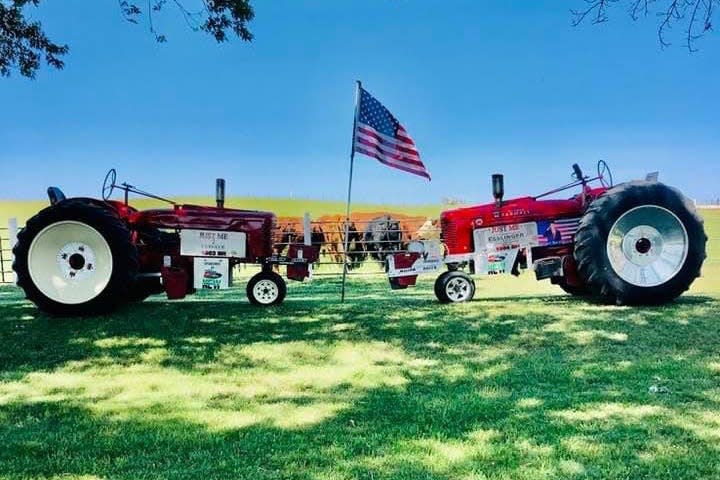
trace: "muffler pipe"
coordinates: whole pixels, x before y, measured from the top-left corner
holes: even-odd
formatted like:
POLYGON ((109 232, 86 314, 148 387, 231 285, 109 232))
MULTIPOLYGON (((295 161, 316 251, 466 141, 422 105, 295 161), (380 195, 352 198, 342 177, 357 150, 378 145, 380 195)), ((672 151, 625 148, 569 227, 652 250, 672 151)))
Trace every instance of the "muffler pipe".
POLYGON ((504 176, 501 174, 492 174, 492 191, 497 207, 501 206, 504 195, 504 176))
POLYGON ((226 185, 225 179, 220 178, 216 180, 216 198, 217 208, 224 209, 225 201, 225 183, 226 185))

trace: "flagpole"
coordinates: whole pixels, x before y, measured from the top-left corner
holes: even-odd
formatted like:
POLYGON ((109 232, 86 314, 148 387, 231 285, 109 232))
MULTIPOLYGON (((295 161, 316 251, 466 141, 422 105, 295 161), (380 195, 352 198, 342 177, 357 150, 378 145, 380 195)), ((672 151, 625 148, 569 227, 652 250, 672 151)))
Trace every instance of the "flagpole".
POLYGON ((350 221, 351 199, 354 160, 355 152, 355 139, 359 110, 361 86, 361 81, 358 80, 356 85, 355 106, 350 161, 349 177, 346 210, 346 215, 344 233, 344 244, 343 267, 341 294, 341 303, 345 302, 346 281, 348 268, 347 262, 349 243, 349 229, 350 221))

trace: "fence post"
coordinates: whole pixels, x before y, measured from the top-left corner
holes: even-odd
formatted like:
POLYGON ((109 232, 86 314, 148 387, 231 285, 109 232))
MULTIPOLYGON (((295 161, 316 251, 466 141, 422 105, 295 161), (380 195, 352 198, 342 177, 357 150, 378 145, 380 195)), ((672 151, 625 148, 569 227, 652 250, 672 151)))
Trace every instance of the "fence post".
POLYGON ((305 212, 303 220, 304 244, 309 246, 312 245, 311 218, 309 212, 305 212))
MULTIPOLYGON (((304 244, 308 246, 312 245, 311 217, 309 212, 304 212, 303 222, 304 244)), ((313 276, 313 265, 309 263, 308 268, 308 280, 312 282, 313 276)))
POLYGON ((4 268, 5 262, 3 250, 3 243, 1 235, 0 238, 0 284, 4 284, 6 282, 5 277, 5 270, 4 268))
MULTIPOLYGON (((8 229, 9 247, 11 251, 11 260, 14 264, 14 254, 12 254, 12 250, 15 246, 17 242, 17 238, 18 228, 17 218, 11 217, 8 221, 8 229)), ((17 280, 14 271, 11 271, 10 275, 13 283, 16 283, 17 280)))

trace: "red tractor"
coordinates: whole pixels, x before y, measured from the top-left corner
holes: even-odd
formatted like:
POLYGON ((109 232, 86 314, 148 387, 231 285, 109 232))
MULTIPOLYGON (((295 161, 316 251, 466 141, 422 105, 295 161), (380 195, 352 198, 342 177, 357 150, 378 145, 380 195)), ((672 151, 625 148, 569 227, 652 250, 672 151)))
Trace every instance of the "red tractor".
POLYGON ((547 279, 572 295, 593 295, 608 303, 625 304, 659 304, 671 301, 687 290, 700 273, 704 259, 707 237, 693 204, 678 191, 657 181, 657 175, 649 175, 645 181, 635 181, 613 186, 612 176, 606 163, 601 160, 594 178, 585 177, 578 165, 573 165, 573 182, 538 196, 504 200, 503 175, 492 175, 494 203, 444 211, 441 215, 441 242, 411 242, 406 253, 392 256, 388 259, 387 268, 391 286, 396 290, 414 285, 418 274, 448 268, 435 281, 435 294, 442 303, 470 301, 476 292, 472 275, 519 274, 522 269, 532 268, 538 280, 547 279), (581 192, 568 199, 544 199, 552 194, 580 186, 581 192))
POLYGON ((61 315, 84 315, 109 311, 128 301, 140 301, 155 293, 167 292, 169 298, 180 298, 199 289, 225 288, 232 283, 232 268, 241 263, 261 265, 261 271, 251 278, 247 286, 247 296, 252 304, 264 306, 281 304, 286 294, 285 280, 273 270, 276 265, 287 265, 288 278, 301 281, 309 275, 309 265, 317 259, 317 250, 308 244, 291 244, 286 255, 279 255, 273 251, 273 236, 276 220, 274 213, 224 208, 225 182, 220 178, 217 183, 217 207, 177 204, 126 184, 116 185, 116 173, 113 168, 106 176, 102 192, 102 200, 89 198, 66 198, 58 188, 50 187, 48 193, 51 205, 30 219, 20 233, 14 251, 17 282, 29 299, 45 312, 61 315), (130 192, 168 202, 172 208, 138 211, 128 203, 130 192), (124 190, 124 201, 110 200, 115 189, 124 190))

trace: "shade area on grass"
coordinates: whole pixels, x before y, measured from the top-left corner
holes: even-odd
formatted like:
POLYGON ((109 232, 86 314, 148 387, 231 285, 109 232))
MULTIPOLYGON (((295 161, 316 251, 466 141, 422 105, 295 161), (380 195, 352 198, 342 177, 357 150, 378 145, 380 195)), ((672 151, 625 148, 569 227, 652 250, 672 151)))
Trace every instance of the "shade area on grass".
POLYGON ((0 478, 330 479, 609 478, 720 478, 720 336, 718 295, 695 291, 669 306, 646 308, 610 307, 575 299, 528 280, 480 280, 478 298, 469 304, 444 306, 435 303, 429 278, 413 290, 391 293, 384 281, 354 279, 349 287, 351 301, 340 305, 337 280, 328 279, 292 285, 285 305, 270 309, 251 308, 240 289, 205 293, 174 304, 157 297, 104 318, 52 319, 37 312, 15 288, 0 288, 0 478))

